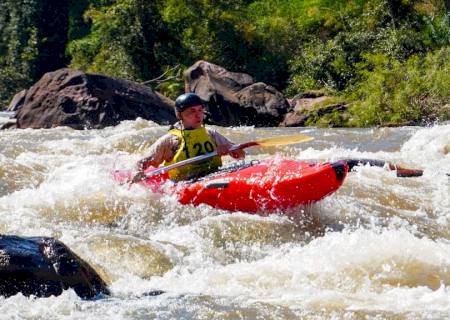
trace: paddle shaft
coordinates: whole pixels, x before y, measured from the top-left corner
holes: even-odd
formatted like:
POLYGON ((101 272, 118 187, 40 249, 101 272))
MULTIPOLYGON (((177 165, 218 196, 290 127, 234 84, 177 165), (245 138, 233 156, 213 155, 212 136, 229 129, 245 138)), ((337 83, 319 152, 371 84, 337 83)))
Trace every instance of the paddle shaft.
MULTIPOLYGON (((345 159, 349 167, 350 172, 355 166, 362 165, 367 165, 372 166, 383 167, 387 166, 391 170, 395 170, 398 177, 418 177, 423 175, 423 170, 417 169, 411 169, 405 168, 383 160, 371 159, 345 159)), ((450 175, 448 172, 447 174, 449 177, 450 175)))
MULTIPOLYGON (((423 175, 423 170, 417 169, 410 169, 401 167, 383 160, 371 159, 345 159, 345 160, 349 166, 349 171, 351 171, 355 166, 360 165, 367 165, 372 166, 383 167, 387 166, 391 170, 395 170, 398 177, 418 177, 423 175)), ((184 160, 167 166, 162 167, 145 174, 146 177, 157 175, 182 166, 201 161, 218 155, 217 151, 213 151, 213 152, 202 155, 184 160)), ((229 150, 230 152, 258 145, 258 142, 254 141, 232 146, 229 150)), ((446 173, 449 177, 450 174, 446 173)))
MULTIPOLYGON (((229 148, 229 152, 231 152, 243 149, 254 146, 265 146, 284 145, 291 144, 300 143, 312 140, 313 138, 309 136, 301 134, 286 136, 280 136, 269 138, 243 143, 238 145, 234 145, 229 148)), ((201 155, 195 157, 180 161, 170 165, 165 166, 144 174, 146 178, 147 177, 157 175, 182 166, 201 161, 218 155, 217 150, 209 153, 201 155)))
MULTIPOLYGON (((148 177, 160 174, 176 168, 181 167, 186 165, 204 160, 218 155, 217 151, 215 151, 187 159, 159 168, 148 173, 145 173, 145 176, 148 177)), ((229 152, 233 152, 234 151, 239 150, 253 146, 258 145, 258 143, 256 142, 248 142, 230 147, 229 152)))

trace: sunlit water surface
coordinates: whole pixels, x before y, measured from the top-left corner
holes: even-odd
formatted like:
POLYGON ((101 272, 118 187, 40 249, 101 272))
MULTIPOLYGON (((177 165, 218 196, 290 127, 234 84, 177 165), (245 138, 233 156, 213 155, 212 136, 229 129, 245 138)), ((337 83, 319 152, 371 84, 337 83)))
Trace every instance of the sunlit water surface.
POLYGON ((130 168, 168 128, 148 121, 127 121, 114 128, 80 131, 64 128, 45 130, 12 130, 0 132, 0 233, 27 236, 51 236, 60 239, 94 267, 109 284, 113 295, 89 301, 80 299, 71 289, 59 296, 44 299, 28 298, 21 295, 0 299, 0 319, 7 319, 190 319, 299 319, 384 319, 433 319, 450 318, 450 182, 450 124, 424 128, 413 127, 368 129, 265 128, 241 127, 216 129, 236 142, 242 142, 279 135, 301 133, 313 136, 315 140, 302 144, 264 149, 247 149, 248 161, 276 156, 294 159, 333 160, 345 158, 366 158, 388 160, 408 167, 424 169, 424 176, 416 178, 397 178, 394 172, 379 167, 360 167, 349 175, 339 191, 312 206, 281 213, 261 216, 221 211, 205 206, 180 206, 173 197, 153 194, 139 186, 127 187, 113 183, 110 173, 115 169, 130 168), (165 294, 154 297, 145 294, 155 289, 164 290, 165 294))

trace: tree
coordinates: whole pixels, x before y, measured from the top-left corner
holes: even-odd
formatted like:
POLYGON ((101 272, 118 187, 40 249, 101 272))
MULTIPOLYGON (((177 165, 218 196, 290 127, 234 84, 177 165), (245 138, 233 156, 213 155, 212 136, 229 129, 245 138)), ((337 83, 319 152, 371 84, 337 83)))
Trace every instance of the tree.
POLYGON ((68 5, 66 1, 48 0, 23 0, 17 1, 5 0, 0 3, 0 102, 6 104, 13 94, 34 82, 47 72, 57 69, 66 65, 66 61, 64 52, 67 38, 68 5))
POLYGON ((150 0, 119 0, 113 1, 93 3, 84 16, 91 24, 90 32, 84 37, 70 41, 68 48, 68 52, 71 58, 71 66, 92 72, 97 72, 113 76, 117 76, 139 81, 147 80, 158 76, 164 66, 177 64, 176 57, 181 49, 166 27, 159 13, 160 1, 150 0))

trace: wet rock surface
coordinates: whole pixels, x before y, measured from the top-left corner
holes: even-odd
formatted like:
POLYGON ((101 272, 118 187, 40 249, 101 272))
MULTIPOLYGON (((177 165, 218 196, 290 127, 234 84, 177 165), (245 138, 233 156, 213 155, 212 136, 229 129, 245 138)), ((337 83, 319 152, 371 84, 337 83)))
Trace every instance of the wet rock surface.
POLYGON ((60 126, 66 126, 76 129, 97 129, 116 125, 124 120, 133 120, 139 117, 154 121, 159 124, 169 124, 176 120, 173 110, 174 102, 161 94, 152 90, 148 87, 134 82, 95 74, 88 74, 78 70, 64 68, 46 74, 23 94, 15 98, 14 109, 17 110, 15 128, 50 128, 60 126))
POLYGON ((62 291, 71 288, 82 298, 92 298, 99 294, 110 294, 105 283, 96 272, 96 271, 61 242, 53 238, 43 237, 23 237, 1 235, 0 240, 0 295, 8 297, 20 293, 27 296, 47 297, 53 295, 60 295, 62 291))
POLYGON ((284 116, 291 108, 288 102, 281 93, 273 87, 261 82, 255 83, 252 77, 248 74, 231 72, 220 66, 204 61, 199 61, 185 71, 185 92, 193 92, 199 95, 201 99, 205 101, 207 112, 206 122, 213 124, 224 126, 253 125, 258 127, 269 126, 278 126, 284 116))

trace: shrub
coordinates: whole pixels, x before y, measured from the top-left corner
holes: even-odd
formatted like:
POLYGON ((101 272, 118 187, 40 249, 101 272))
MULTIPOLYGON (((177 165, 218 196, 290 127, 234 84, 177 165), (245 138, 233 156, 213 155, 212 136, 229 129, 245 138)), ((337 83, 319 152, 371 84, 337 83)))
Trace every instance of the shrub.
POLYGON ((401 62, 380 54, 365 55, 365 61, 359 65, 359 74, 362 80, 354 87, 354 91, 346 97, 354 103, 350 110, 353 116, 349 121, 350 126, 362 126, 385 125, 389 124, 398 125, 407 123, 422 124, 428 121, 445 120, 450 118, 450 114, 442 107, 450 103, 450 47, 445 47, 435 52, 431 52, 424 56, 416 55, 411 56, 406 62, 401 62))

